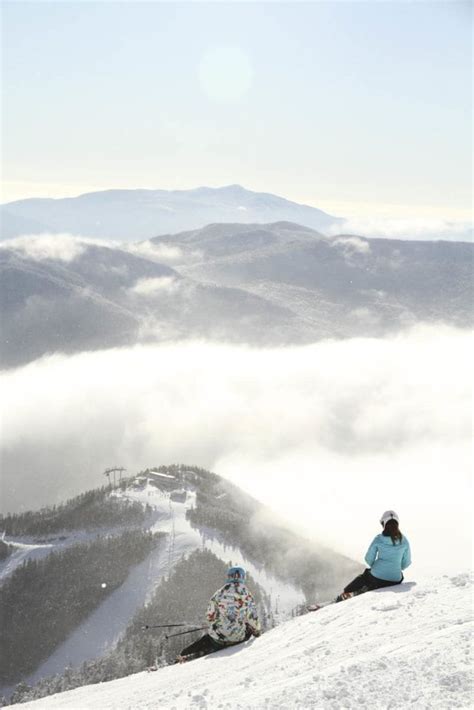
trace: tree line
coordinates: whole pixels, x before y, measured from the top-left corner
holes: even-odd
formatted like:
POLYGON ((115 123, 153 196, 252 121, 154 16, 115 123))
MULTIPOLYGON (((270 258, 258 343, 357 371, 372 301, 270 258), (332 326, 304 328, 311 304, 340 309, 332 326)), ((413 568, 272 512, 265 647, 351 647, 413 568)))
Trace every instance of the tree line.
POLYGON ((33 536, 46 535, 59 532, 63 530, 86 529, 116 525, 122 525, 141 524, 151 512, 151 506, 145 507, 139 503, 110 495, 110 488, 104 487, 98 489, 90 490, 71 499, 62 504, 45 507, 38 511, 28 511, 17 514, 0 515, 0 530, 11 536, 29 535, 33 536))

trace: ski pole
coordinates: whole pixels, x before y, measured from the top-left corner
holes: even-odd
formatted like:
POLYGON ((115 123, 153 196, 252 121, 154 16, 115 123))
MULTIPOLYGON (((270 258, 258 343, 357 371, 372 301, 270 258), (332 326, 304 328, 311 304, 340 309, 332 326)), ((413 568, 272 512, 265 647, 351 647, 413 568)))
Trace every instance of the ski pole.
POLYGON ((141 627, 144 631, 145 630, 156 628, 170 628, 174 627, 191 626, 194 624, 190 623, 176 623, 174 624, 158 624, 150 625, 146 624, 141 627))
POLYGON ((207 626, 203 626, 205 627, 200 627, 191 629, 189 630, 176 633, 170 634, 165 635, 165 639, 169 639, 169 638, 182 635, 191 633, 196 631, 207 630, 207 626))

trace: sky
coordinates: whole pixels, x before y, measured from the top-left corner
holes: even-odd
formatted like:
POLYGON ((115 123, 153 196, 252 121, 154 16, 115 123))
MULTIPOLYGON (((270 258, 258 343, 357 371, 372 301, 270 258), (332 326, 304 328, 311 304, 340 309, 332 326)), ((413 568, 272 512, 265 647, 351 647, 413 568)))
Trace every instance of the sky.
POLYGON ((59 197, 115 187, 177 189, 238 184, 310 204, 337 215, 469 219, 471 204, 471 5, 466 2, 254 2, 24 2, 17 0, 2 5, 2 202, 27 197, 59 197))

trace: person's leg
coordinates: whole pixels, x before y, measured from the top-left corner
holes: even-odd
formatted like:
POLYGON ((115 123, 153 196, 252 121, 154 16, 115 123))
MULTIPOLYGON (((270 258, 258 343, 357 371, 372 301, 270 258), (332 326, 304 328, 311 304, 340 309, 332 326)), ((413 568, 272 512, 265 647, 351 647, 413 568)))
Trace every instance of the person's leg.
POLYGON ((344 589, 343 593, 336 598, 336 602, 342 601, 356 595, 381 588, 392 586, 399 584, 403 581, 403 575, 399 582, 384 580, 375 577, 371 574, 370 569, 366 569, 363 573, 350 582, 344 589))
POLYGON ((370 572, 367 568, 362 574, 358 576, 347 585, 344 589, 344 593, 352 593, 365 591, 365 588, 370 588, 369 585, 368 575, 371 576, 370 572))
POLYGON ((216 644, 214 644, 211 638, 208 634, 206 634, 185 648, 181 651, 180 656, 182 658, 189 656, 195 658, 203 656, 218 650, 216 644))
POLYGON ((373 590, 386 587, 394 586, 400 584, 403 580, 403 575, 399 581, 395 581, 385 580, 375 577, 369 572, 367 576, 367 581, 370 590, 373 590))

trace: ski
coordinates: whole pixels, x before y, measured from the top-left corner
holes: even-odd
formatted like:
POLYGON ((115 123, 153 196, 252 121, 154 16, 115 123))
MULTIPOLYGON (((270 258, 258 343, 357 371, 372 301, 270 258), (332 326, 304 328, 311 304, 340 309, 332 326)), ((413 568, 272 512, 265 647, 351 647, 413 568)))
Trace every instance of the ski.
POLYGON ((325 602, 318 604, 311 604, 306 606, 306 612, 308 613, 317 611, 330 605, 344 601, 354 597, 363 592, 344 592, 339 595, 335 599, 325 602))

